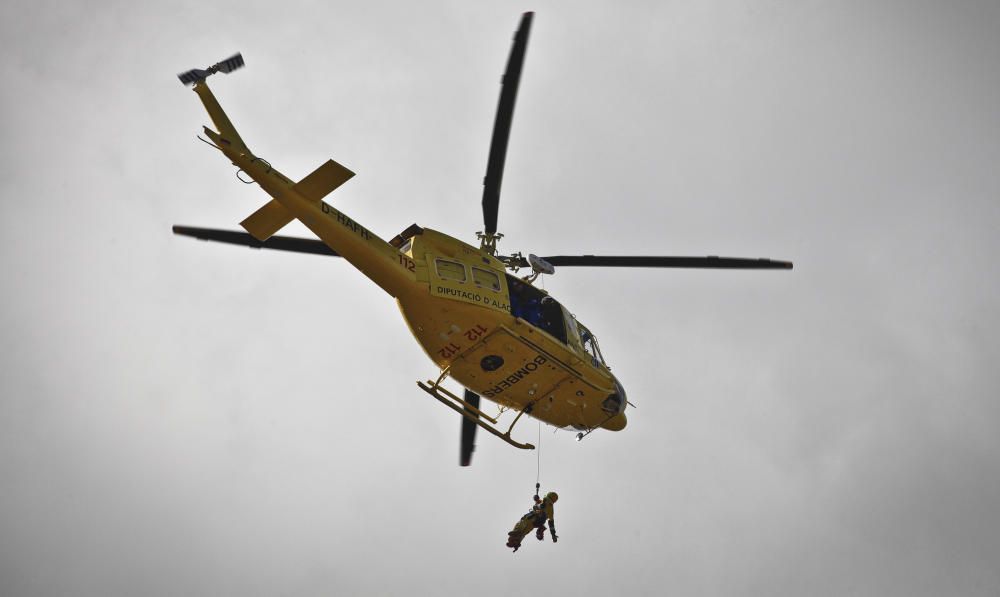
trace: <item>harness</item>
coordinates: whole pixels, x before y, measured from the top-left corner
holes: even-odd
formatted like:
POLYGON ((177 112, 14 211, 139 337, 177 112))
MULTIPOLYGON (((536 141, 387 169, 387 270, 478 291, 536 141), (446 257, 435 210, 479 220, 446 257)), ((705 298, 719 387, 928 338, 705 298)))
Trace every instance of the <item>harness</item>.
MULTIPOLYGON (((548 519, 546 512, 546 505, 550 503, 547 497, 542 499, 531 507, 533 508, 523 516, 521 520, 531 520, 536 528, 545 524, 548 519)), ((540 484, 536 482, 536 497, 540 488, 540 484)))

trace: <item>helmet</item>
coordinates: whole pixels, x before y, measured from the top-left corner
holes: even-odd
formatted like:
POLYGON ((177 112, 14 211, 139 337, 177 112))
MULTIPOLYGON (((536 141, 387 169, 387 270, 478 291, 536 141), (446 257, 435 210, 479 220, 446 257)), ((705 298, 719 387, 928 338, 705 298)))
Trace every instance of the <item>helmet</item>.
POLYGON ((553 503, 555 503, 558 499, 558 494, 554 492, 549 492, 545 497, 549 499, 553 503))

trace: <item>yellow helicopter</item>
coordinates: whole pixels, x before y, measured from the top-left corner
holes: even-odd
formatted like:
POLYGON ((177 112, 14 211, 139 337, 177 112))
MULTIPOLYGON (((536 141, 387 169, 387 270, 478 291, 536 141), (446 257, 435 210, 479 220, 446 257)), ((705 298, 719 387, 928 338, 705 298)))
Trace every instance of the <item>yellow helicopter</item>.
POLYGON ((793 263, 773 260, 714 257, 618 256, 548 256, 498 255, 497 216, 502 177, 514 106, 533 14, 524 13, 515 35, 503 80, 490 148, 482 201, 485 229, 478 234, 479 248, 429 228, 412 225, 387 242, 322 199, 352 177, 354 173, 331 159, 296 183, 249 150, 207 85, 209 75, 231 72, 245 65, 240 53, 205 69, 193 69, 178 76, 197 93, 218 131, 203 127, 209 143, 221 151, 246 176, 270 195, 271 200, 240 223, 246 232, 179 226, 172 227, 176 234, 237 245, 343 257, 396 300, 410 331, 439 369, 436 379, 416 382, 422 390, 462 415, 460 465, 470 465, 477 426, 519 448, 534 449, 532 444, 515 441, 510 434, 524 413, 556 427, 578 429, 578 440, 599 428, 618 432, 626 427, 626 392, 608 367, 594 334, 546 291, 533 285, 538 276, 565 266, 764 269, 791 269, 793 263), (518 413, 504 432, 496 419, 480 409, 480 396, 518 413), (273 236, 294 218, 304 223, 320 240, 273 236), (461 398, 441 385, 449 377, 466 388, 461 398), (530 266, 532 273, 524 278, 508 274, 530 266))

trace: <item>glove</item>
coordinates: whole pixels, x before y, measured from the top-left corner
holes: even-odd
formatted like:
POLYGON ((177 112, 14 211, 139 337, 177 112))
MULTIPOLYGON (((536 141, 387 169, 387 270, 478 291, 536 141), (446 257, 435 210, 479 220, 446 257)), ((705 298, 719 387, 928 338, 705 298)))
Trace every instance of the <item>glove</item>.
POLYGON ((553 544, 554 543, 558 541, 558 537, 553 532, 552 537, 553 544))

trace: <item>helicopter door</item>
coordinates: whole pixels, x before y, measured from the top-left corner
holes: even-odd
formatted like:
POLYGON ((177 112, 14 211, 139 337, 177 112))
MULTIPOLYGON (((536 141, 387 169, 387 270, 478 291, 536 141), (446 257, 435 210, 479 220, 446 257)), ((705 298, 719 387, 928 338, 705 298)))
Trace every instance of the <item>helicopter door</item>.
MULTIPOLYGON (((532 415, 559 427, 574 425, 585 427, 599 423, 599 408, 590 419, 580 405, 588 400, 599 400, 607 395, 607 390, 595 386, 583 378, 555 356, 526 341, 519 333, 501 325, 497 330, 483 338, 474 346, 454 360, 451 366, 451 375, 457 379, 468 380, 468 387, 482 396, 501 405, 519 410, 538 401, 537 409, 532 415)), ((523 330, 527 325, 516 326, 523 330)))
POLYGON ((566 325, 562 308, 555 299, 513 276, 507 274, 507 280, 510 297, 511 314, 548 333, 563 344, 567 343, 566 325))

